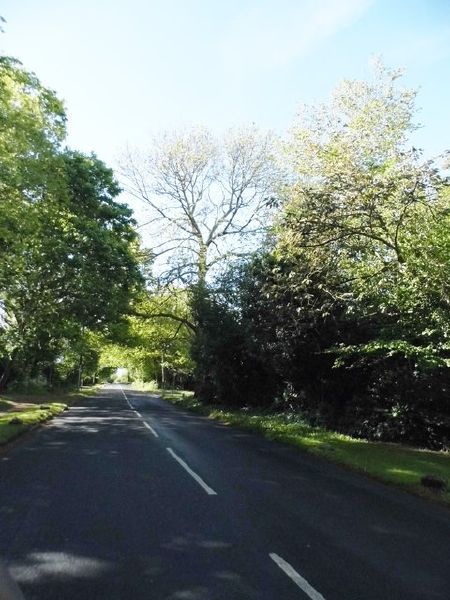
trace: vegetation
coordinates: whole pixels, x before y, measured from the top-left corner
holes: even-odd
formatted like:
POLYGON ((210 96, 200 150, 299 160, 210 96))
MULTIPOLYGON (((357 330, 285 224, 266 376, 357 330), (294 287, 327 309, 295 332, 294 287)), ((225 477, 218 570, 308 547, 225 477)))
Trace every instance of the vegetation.
POLYGON ((202 334, 193 347, 194 355, 204 372, 200 399, 223 405, 271 407, 280 411, 294 411, 310 424, 369 439, 400 442, 436 449, 448 449, 450 440, 449 375, 449 260, 450 256, 449 183, 442 170, 408 146, 408 136, 414 129, 414 92, 399 87, 399 74, 378 65, 373 82, 346 81, 338 88, 329 105, 305 109, 284 149, 283 161, 287 172, 279 191, 275 226, 269 231, 264 245, 249 259, 230 265, 228 272, 213 281, 201 299, 202 334))
POLYGON ((22 404, 8 400, 0 399, 0 446, 3 445, 29 430, 38 424, 45 422, 64 411, 68 406, 60 402, 52 402, 48 404, 34 404, 30 403, 22 404))
POLYGON ((445 453, 433 451, 421 450, 395 444, 387 444, 355 438, 322 428, 310 426, 295 413, 282 413, 266 412, 244 409, 232 409, 228 407, 203 404, 192 393, 174 390, 161 391, 163 397, 176 405, 196 412, 226 424, 258 432, 268 438, 293 445, 307 452, 345 466, 389 484, 393 484, 411 492, 450 504, 450 491, 448 487, 450 480, 450 461, 445 453), (425 489, 421 484, 421 477, 432 474, 447 482, 447 489, 441 494, 425 489))
POLYGON ((190 348, 192 333, 190 327, 185 325, 183 321, 189 318, 188 296, 181 290, 167 288, 159 293, 143 292, 135 302, 126 320, 115 327, 109 339, 104 336, 98 339, 99 359, 98 365, 99 373, 109 378, 117 368, 126 367, 131 380, 158 382, 163 388, 168 382, 171 386, 178 385, 183 387, 192 383, 193 362, 190 356, 190 348))
MULTIPOLYGON (((252 246, 252 241, 264 231, 270 211, 268 200, 271 196, 277 179, 277 170, 274 158, 274 141, 271 135, 262 135, 253 127, 240 130, 230 131, 219 140, 204 128, 172 133, 161 136, 150 153, 128 152, 123 161, 122 170, 127 191, 143 202, 149 210, 149 230, 158 241, 153 246, 154 276, 149 288, 150 296, 135 314, 144 320, 151 320, 150 328, 165 328, 160 319, 173 322, 176 326, 170 341, 166 338, 155 344, 154 338, 149 351, 160 355, 161 377, 153 363, 151 378, 162 381, 165 364, 180 384, 192 384, 192 376, 200 393, 209 386, 210 372, 203 358, 205 339, 205 315, 208 310, 208 282, 224 268, 233 257, 245 255, 252 246), (181 365, 180 342, 183 348, 181 365)), ((126 351, 131 370, 135 372, 136 349, 134 345, 133 357, 126 351)), ((144 352, 149 360, 147 346, 140 345, 140 361, 144 352)), ((149 325, 141 325, 145 329, 149 335, 149 325)))
MULTIPOLYGON (((364 439, 404 443, 434 450, 450 449, 450 186, 446 172, 439 163, 424 159, 409 139, 415 128, 415 92, 401 87, 401 73, 377 64, 371 81, 343 81, 327 105, 304 107, 285 141, 258 132, 254 127, 230 132, 220 139, 203 129, 164 134, 147 155, 129 151, 122 164, 123 185, 148 208, 151 249, 142 251, 130 209, 118 200, 120 188, 112 171, 98 159, 64 147, 66 118, 62 101, 12 58, 0 57, 0 192, 0 388, 14 390, 42 384, 50 387, 112 378, 117 368, 126 368, 130 379, 195 390, 200 402, 232 408, 269 411, 269 429, 290 427, 297 442, 346 458, 346 442, 364 458, 364 439)), ((248 423, 259 423, 256 412, 248 423)))
POLYGON ((76 382, 83 367, 83 353, 88 332, 103 331, 126 312, 132 296, 141 284, 137 240, 130 209, 116 200, 120 190, 111 170, 93 155, 89 156, 61 147, 65 137, 65 115, 63 105, 53 92, 43 87, 35 75, 28 72, 15 60, 0 56, 0 185, 2 204, 0 215, 0 389, 12 384, 26 386, 33 380, 46 381, 50 386, 70 381, 76 382), (73 357, 74 351, 77 355, 76 366, 73 357))
POLYGON ((159 279, 163 283, 202 286, 211 270, 217 271, 231 256, 242 255, 243 247, 257 233, 263 231, 268 214, 267 198, 271 196, 277 177, 274 156, 274 145, 272 135, 262 135, 253 127, 231 131, 219 139, 206 129, 197 129, 168 133, 157 139, 151 151, 145 154, 128 151, 123 160, 122 171, 127 191, 145 204, 149 211, 148 225, 159 242, 152 247, 155 257, 167 257, 160 265, 159 279))

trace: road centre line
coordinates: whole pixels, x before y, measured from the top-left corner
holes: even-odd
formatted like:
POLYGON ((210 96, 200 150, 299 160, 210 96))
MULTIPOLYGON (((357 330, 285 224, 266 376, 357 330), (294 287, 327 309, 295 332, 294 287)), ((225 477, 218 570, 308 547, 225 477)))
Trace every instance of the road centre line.
POLYGON ((306 593, 311 600, 325 600, 323 596, 318 592, 288 563, 282 558, 278 555, 274 553, 270 553, 269 556, 286 575, 304 592, 306 593))
POLYGON ((159 436, 157 432, 145 421, 143 421, 144 426, 151 431, 151 432, 154 436, 158 438, 159 436))
POLYGON ((193 478, 205 491, 209 495, 217 495, 217 492, 216 492, 204 482, 202 478, 198 475, 188 466, 186 462, 181 459, 171 448, 165 448, 169 453, 193 478))
MULTIPOLYGON (((209 486, 205 483, 203 479, 188 466, 186 462, 181 459, 171 448, 166 448, 170 455, 184 468, 199 485, 203 488, 208 495, 217 495, 217 493, 209 486)), ((158 438, 159 436, 157 432, 145 421, 144 421, 142 416, 131 404, 122 387, 120 386, 123 395, 130 408, 141 418, 145 427, 150 430, 153 435, 158 438)))
POLYGON ((139 418, 143 420, 143 423, 146 428, 150 430, 153 435, 157 438, 159 437, 158 433, 145 421, 144 421, 142 416, 131 404, 122 387, 120 386, 121 391, 129 406, 136 414, 139 418))
POLYGON ((131 409, 132 410, 136 412, 134 408, 129 401, 129 400, 124 391, 122 387, 120 385, 120 389, 128 405, 131 409))

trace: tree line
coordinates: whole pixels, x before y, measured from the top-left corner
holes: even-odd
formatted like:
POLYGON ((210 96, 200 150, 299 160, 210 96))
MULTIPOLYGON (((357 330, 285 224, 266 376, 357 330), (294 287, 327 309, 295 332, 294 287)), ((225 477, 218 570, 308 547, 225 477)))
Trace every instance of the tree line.
POLYGON ((0 222, 0 364, 2 385, 42 378, 50 384, 75 380, 81 375, 110 375, 119 366, 127 367, 133 378, 193 387, 204 402, 287 411, 310 422, 367 438, 411 443, 440 449, 449 447, 449 372, 450 190, 445 168, 438 160, 429 160, 410 142, 415 129, 415 92, 402 86, 401 73, 377 64, 370 81, 344 80, 327 104, 303 107, 285 139, 261 133, 253 126, 216 136, 201 127, 161 135, 147 152, 126 150, 118 172, 123 187, 147 208, 146 237, 150 249, 142 251, 130 208, 117 200, 121 189, 112 171, 96 158, 64 147, 66 117, 60 100, 15 60, 3 57, 0 63, 0 183, 3 195, 0 222))
POLYGON ((131 191, 149 205, 151 220, 168 228, 167 238, 160 232, 160 248, 170 256, 159 269, 154 299, 162 288, 187 294, 191 342, 190 351, 197 394, 205 401, 237 406, 255 406, 290 411, 314 423, 366 438, 413 443, 438 449, 448 447, 450 427, 449 392, 450 190, 445 168, 439 160, 428 160, 410 141, 416 127, 415 91, 401 86, 401 73, 377 63, 369 81, 346 80, 336 89, 329 103, 302 108, 286 140, 260 135, 254 128, 230 133, 218 142, 208 132, 195 130, 164 137, 144 159, 129 153, 122 171, 131 191))

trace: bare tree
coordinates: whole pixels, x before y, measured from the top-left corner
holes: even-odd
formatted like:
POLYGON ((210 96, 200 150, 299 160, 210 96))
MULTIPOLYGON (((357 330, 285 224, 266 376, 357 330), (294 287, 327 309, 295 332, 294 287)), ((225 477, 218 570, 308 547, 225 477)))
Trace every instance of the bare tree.
POLYGON ((274 138, 270 135, 261 135, 254 127, 230 132, 219 140, 204 128, 165 134, 156 141, 154 149, 146 154, 128 150, 122 162, 122 172, 127 192, 144 203, 148 210, 148 219, 145 224, 149 227, 152 238, 152 247, 164 281, 188 284, 204 282, 209 272, 218 268, 227 257, 245 254, 251 249, 255 239, 267 226, 270 214, 270 200, 273 195, 277 178, 274 157, 274 138))

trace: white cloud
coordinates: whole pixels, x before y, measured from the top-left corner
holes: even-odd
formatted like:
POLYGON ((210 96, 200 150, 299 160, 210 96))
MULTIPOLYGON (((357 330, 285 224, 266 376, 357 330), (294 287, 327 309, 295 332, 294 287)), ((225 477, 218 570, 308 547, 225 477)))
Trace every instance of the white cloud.
POLYGON ((243 72, 258 70, 267 70, 285 67, 293 61, 305 57, 322 42, 340 30, 350 25, 360 18, 372 3, 373 0, 278 0, 280 1, 268 0, 264 2, 254 2, 239 14, 223 36, 220 46, 223 61, 226 68, 243 72))

